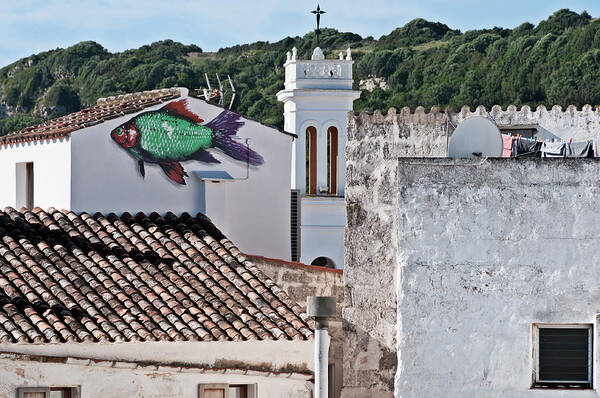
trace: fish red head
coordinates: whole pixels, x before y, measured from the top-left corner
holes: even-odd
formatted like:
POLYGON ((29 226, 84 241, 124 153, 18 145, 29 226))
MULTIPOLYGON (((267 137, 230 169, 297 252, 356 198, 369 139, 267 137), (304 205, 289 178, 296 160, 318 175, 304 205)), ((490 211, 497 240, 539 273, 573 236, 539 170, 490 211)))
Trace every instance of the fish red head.
POLYGON ((134 146, 138 142, 139 136, 139 132, 137 129, 134 121, 131 121, 123 124, 111 131, 111 138, 119 144, 125 148, 130 148, 134 146))

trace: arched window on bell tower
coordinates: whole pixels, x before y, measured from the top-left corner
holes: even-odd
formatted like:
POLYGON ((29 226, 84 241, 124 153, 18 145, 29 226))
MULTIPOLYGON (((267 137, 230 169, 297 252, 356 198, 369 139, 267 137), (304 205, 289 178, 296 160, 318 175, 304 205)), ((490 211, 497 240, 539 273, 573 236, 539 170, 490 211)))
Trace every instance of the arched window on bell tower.
POLYGON ((317 188, 317 129, 313 126, 309 126, 306 130, 306 193, 312 195, 316 194, 317 188))
POLYGON ((330 126, 327 131, 327 170, 328 192, 331 195, 337 195, 337 185, 338 177, 337 179, 338 169, 338 131, 336 127, 330 126))

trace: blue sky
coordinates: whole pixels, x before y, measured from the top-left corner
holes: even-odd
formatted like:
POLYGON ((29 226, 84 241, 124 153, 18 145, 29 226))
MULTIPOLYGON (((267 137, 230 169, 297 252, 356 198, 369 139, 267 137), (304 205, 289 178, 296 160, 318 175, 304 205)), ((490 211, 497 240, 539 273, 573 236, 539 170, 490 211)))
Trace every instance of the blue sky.
MULTIPOLYGON (((193 43, 208 51, 228 46, 261 40, 276 41, 286 36, 302 35, 314 28, 314 16, 308 12, 316 6, 317 1, 305 0, 103 0, 0 0, 0 67, 32 54, 59 47, 63 48, 84 40, 95 40, 112 52, 120 51, 168 38, 188 44, 193 43)), ((323 16, 322 25, 377 38, 417 17, 443 22, 452 28, 465 30, 497 26, 512 28, 526 21, 536 24, 560 8, 567 8, 579 12, 586 10, 594 17, 600 17, 600 0, 506 0, 496 1, 474 0, 361 0, 320 0, 320 6, 328 13, 323 16)))

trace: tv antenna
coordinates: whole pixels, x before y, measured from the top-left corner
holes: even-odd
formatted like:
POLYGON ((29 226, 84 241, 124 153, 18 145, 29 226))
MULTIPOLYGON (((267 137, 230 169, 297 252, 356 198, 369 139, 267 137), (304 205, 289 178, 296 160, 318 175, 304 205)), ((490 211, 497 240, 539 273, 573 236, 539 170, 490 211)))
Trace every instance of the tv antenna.
POLYGON ((226 87, 227 85, 221 79, 218 73, 215 73, 216 80, 211 81, 208 74, 205 73, 205 76, 207 87, 202 89, 204 98, 206 102, 210 102, 216 99, 217 104, 225 109, 227 102, 228 104, 227 109, 231 110, 236 96, 236 91, 232 80, 228 74, 227 79, 230 89, 226 87))
POLYGON ((316 22, 317 26, 315 31, 316 37, 317 47, 319 43, 319 34, 321 33, 320 26, 320 21, 321 15, 326 13, 327 12, 320 9, 320 5, 318 4, 316 9, 310 12, 316 15, 316 22))

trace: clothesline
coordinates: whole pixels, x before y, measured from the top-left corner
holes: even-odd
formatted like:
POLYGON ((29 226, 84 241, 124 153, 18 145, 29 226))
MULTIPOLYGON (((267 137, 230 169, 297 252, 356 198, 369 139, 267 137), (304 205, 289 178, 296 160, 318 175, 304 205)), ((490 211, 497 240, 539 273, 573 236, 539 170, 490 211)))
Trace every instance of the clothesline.
POLYGON ((574 141, 570 138, 569 142, 561 141, 557 141, 553 139, 549 140, 543 140, 540 138, 535 139, 523 137, 519 135, 514 136, 510 134, 502 134, 503 148, 502 157, 594 157, 593 140, 589 139, 585 141, 574 141))

